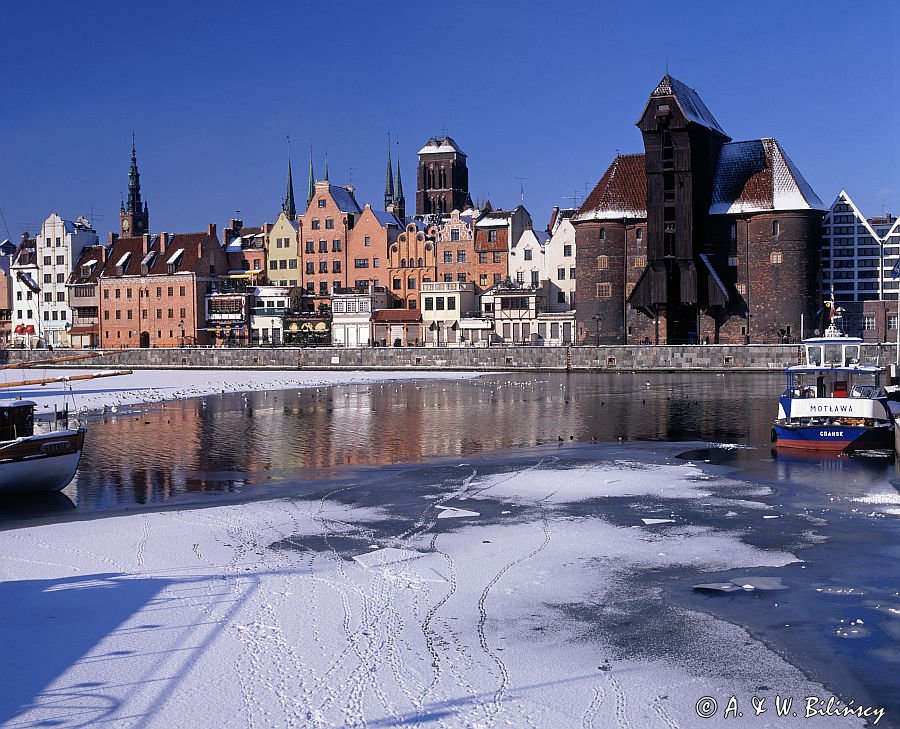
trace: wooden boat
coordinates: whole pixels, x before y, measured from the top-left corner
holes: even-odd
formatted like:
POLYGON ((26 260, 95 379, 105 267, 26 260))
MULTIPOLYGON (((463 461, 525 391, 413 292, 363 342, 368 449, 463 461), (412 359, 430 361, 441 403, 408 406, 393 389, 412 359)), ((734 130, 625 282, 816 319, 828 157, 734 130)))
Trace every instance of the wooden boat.
POLYGON ((21 399, 2 399, 0 403, 0 493, 58 491, 64 488, 74 477, 81 457, 86 429, 82 427, 72 429, 68 427, 68 412, 55 413, 48 432, 35 433, 34 401, 21 399))

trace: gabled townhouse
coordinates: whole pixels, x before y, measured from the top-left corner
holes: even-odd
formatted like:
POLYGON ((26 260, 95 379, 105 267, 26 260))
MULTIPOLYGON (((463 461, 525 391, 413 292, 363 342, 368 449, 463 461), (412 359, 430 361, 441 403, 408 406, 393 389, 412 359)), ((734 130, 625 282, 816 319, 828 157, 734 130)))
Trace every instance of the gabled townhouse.
POLYGON ((478 215, 477 211, 470 211, 474 215, 464 215, 455 209, 431 230, 431 237, 435 240, 437 252, 437 280, 444 282, 472 283, 477 285, 473 271, 477 256, 475 251, 474 218, 478 215))
POLYGON ((393 212, 375 211, 368 202, 364 207, 348 237, 347 261, 348 259, 347 287, 366 292, 370 286, 385 287, 389 284, 388 255, 389 249, 398 239, 405 227, 393 212))
POLYGON ((36 260, 36 239, 30 238, 27 232, 22 234, 22 238, 16 250, 11 257, 10 274, 12 280, 11 303, 12 307, 11 324, 14 345, 30 348, 40 343, 41 297, 41 288, 38 282, 38 266, 36 260))
POLYGON ((483 291, 509 278, 509 254, 514 243, 519 240, 524 230, 532 227, 531 216, 522 204, 511 210, 492 210, 488 204, 487 209, 475 223, 475 242, 474 247, 476 258, 473 272, 477 289, 483 291))
MULTIPOLYGON (((107 253, 107 246, 99 244, 83 248, 67 281, 67 295, 69 306, 72 312, 72 325, 69 333, 70 345, 74 348, 98 347, 100 340, 99 322, 100 318, 100 308, 99 279, 105 265, 107 253)), ((111 243, 114 238, 111 234, 111 243)))
POLYGON ((423 283, 435 281, 437 276, 435 243, 422 221, 414 220, 407 223, 404 231, 398 236, 397 241, 390 245, 388 257, 388 273, 391 292, 394 298, 394 307, 414 310, 419 309, 420 292, 423 283))

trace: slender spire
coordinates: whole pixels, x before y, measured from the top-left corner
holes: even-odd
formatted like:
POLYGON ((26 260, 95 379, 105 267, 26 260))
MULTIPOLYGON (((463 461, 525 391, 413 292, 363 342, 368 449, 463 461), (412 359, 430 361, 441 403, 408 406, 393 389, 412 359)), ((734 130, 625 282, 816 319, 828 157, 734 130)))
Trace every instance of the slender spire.
POLYGON ((403 193, 399 158, 396 165, 396 176, 395 195, 394 199, 397 203, 404 201, 404 197, 403 193))
POLYGON ((308 188, 307 207, 310 204, 315 194, 315 178, 313 164, 313 154, 312 145, 310 142, 309 172, 308 179, 308 188))
POLYGON ((329 181, 328 162, 328 154, 326 149, 325 156, 324 181, 329 181))
POLYGON ((128 199, 126 208, 127 212, 140 214, 143 210, 143 206, 141 201, 140 178, 137 165, 134 132, 132 132, 132 147, 131 164, 129 173, 128 192, 128 199))
POLYGON ((388 154, 384 198, 385 210, 394 202, 394 189, 392 163, 390 145, 390 132, 388 135, 388 154))
POLYGON ((282 206, 282 211, 293 221, 296 217, 296 209, 294 197, 290 153, 290 137, 288 137, 289 154, 288 161, 288 169, 285 196, 282 206))
POLYGON ((394 211, 401 223, 405 223, 405 199, 403 193, 401 176, 400 171, 400 159, 399 148, 398 151, 396 169, 396 178, 394 204, 394 211))

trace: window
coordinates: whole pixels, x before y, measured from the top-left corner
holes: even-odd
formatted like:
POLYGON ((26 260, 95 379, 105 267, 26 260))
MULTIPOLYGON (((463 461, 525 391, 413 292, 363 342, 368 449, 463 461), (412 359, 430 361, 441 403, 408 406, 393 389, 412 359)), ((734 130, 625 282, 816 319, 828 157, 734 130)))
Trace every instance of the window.
POLYGON ((311 222, 311 229, 314 230, 319 230, 320 228, 320 221, 317 219, 313 219, 311 222))
POLYGON ((563 248, 563 253, 564 257, 571 257, 572 255, 572 245, 570 244, 566 244, 563 248))
POLYGON ((133 318, 132 313, 133 312, 129 309, 126 313, 127 315, 127 319, 130 320, 133 318))
POLYGON ((539 286, 539 271, 533 270, 531 273, 531 286, 539 286))
POLYGON ((467 280, 467 274, 462 272, 458 272, 457 275, 457 281, 460 282, 465 283, 467 280))
POLYGON ((575 280, 576 276, 576 268, 574 267, 570 267, 569 272, 569 276, 570 280, 575 280))
POLYGON ((319 291, 320 295, 323 295, 328 293, 328 289, 327 282, 325 281, 320 281, 319 284, 319 291))
POLYGON ((597 283, 596 286, 596 294, 598 299, 607 299, 611 298, 611 283, 597 283))
POLYGON ((44 295, 44 301, 50 303, 48 302, 52 302, 52 293, 47 291, 44 295))
POLYGON ((121 290, 118 288, 116 288, 115 291, 115 297, 116 299, 120 299, 121 297, 121 290))
POLYGON ((107 309, 105 310, 104 311, 104 320, 109 320, 109 310, 107 309))
POLYGON ((311 240, 307 240, 305 246, 305 252, 309 254, 315 253, 314 252, 314 242, 311 240))
POLYGON ((323 198, 319 198, 317 201, 318 208, 325 208, 326 206, 326 200, 323 198))
POLYGON ((319 264, 319 273, 327 273, 328 270, 327 265, 327 261, 320 261, 319 264))
POLYGON ((415 289, 416 287, 416 279, 413 277, 408 277, 407 282, 407 288, 410 289, 415 289))
POLYGON ((370 236, 365 236, 364 241, 364 246, 368 247, 371 246, 371 240, 370 236))
POLYGON ((460 232, 458 228, 455 228, 451 230, 450 235, 450 239, 453 243, 460 240, 460 232))
POLYGON ((641 241, 643 238, 643 230, 642 228, 638 228, 637 230, 636 228, 636 240, 641 241))
POLYGON ((186 309, 184 308, 180 308, 180 312, 179 314, 180 318, 184 319, 186 316, 186 309))
POLYGON ((334 260, 332 263, 332 273, 340 273, 341 271, 341 261, 339 260, 334 260))
POLYGON ((498 231, 496 230, 489 230, 488 233, 488 242, 497 242, 498 240, 498 231))
POLYGON ((772 224, 772 234, 775 238, 779 235, 780 231, 780 225, 778 220, 774 220, 772 224))
POLYGON ((533 260, 533 252, 531 249, 527 249, 523 251, 524 255, 524 259, 525 261, 529 261, 533 260))
POLYGON ((312 281, 307 281, 306 283, 306 287, 307 293, 312 294, 314 294, 314 282, 312 281))
POLYGON ((327 241, 325 240, 319 240, 318 251, 320 253, 326 253, 328 252, 327 241))
POLYGON ((287 261, 284 259, 278 262, 279 266, 278 266, 280 270, 283 270, 287 269, 287 261))
POLYGON ((478 254, 479 264, 487 264, 487 253, 485 252, 479 252, 478 254))
POLYGON ((447 309, 452 311, 456 311, 456 297, 447 297, 447 309))
POLYGON ((52 274, 47 273, 49 274, 44 274, 44 283, 49 285, 52 281, 52 274))
POLYGON ((519 284, 523 284, 525 276, 524 275, 524 271, 521 271, 521 270, 516 272, 516 282, 519 284))
POLYGON ((435 298, 435 309, 441 311, 445 310, 445 299, 442 295, 435 298))
POLYGON ((105 299, 109 299, 109 291, 108 289, 104 289, 103 292, 103 298, 105 299))
POLYGON ((52 265, 52 256, 45 256, 43 260, 44 266, 48 266, 52 265))
POLYGON ((729 236, 731 242, 735 242, 737 239, 737 223, 733 221, 730 225, 730 229, 729 236))
POLYGON ((606 233, 605 228, 601 228, 599 232, 599 238, 602 242, 606 240, 606 233))
POLYGON ((394 278, 392 281, 392 289, 397 290, 401 289, 401 279, 399 278, 394 278))
POLYGON ((498 273, 494 273, 493 276, 493 283, 496 284, 500 283, 502 280, 502 274, 498 273))
POLYGON ((314 263, 310 261, 306 263, 306 268, 305 270, 306 274, 314 274, 314 263))
POLYGON ((341 241, 338 239, 333 239, 332 242, 332 252, 340 252, 342 249, 341 245, 341 241))
POLYGON ((634 266, 638 268, 645 268, 647 265, 647 256, 634 256, 634 266))
POLYGON ((492 254, 492 262, 496 264, 497 263, 502 263, 501 252, 497 251, 494 251, 492 254))
POLYGON ((289 260, 289 269, 297 269, 298 265, 297 258, 293 258, 289 260))
POLYGON ((174 319, 174 310, 171 308, 169 308, 168 311, 168 318, 172 319, 173 317, 174 319))
MULTIPOLYGON (((608 256, 602 255, 597 257, 597 266, 598 270, 603 270, 608 269, 609 265, 609 261, 608 256)), ((560 278, 565 278, 561 276, 560 278)))
POLYGON ((57 292, 57 301, 60 302, 64 302, 66 299, 66 293, 64 292, 57 292))
POLYGON ((65 256, 63 255, 60 255, 56 256, 56 264, 59 265, 64 265, 65 261, 65 256))
POLYGON ((64 283, 65 279, 65 275, 66 274, 60 273, 58 274, 57 275, 57 283, 64 283))
POLYGON ((276 239, 276 248, 282 248, 282 240, 283 239, 280 238, 276 239))
POLYGON ((433 310, 433 297, 424 297, 424 310, 429 311, 433 310))
POLYGON ((51 247, 51 240, 48 236, 46 239, 45 247, 51 247))
POLYGON ((738 257, 736 256, 729 256, 728 259, 728 266, 731 267, 737 267, 738 265, 738 257))
POLYGON ((160 309, 156 309, 156 317, 157 319, 161 319, 162 317, 162 310, 160 309))
POLYGON ((452 273, 444 273, 443 276, 442 280, 445 282, 452 282, 453 278, 452 273))
POLYGON ((888 330, 893 331, 897 331, 898 327, 898 315, 889 315, 887 319, 887 326, 888 330))
POLYGON ((373 267, 379 267, 379 260, 376 256, 374 259, 373 257, 373 267))
POLYGON ((566 276, 566 270, 567 269, 559 267, 557 272, 557 276, 558 280, 565 280, 566 276))
POLYGON ((742 295, 746 295, 747 289, 746 284, 744 283, 738 283, 736 286, 737 292, 742 295))
POLYGON ((121 318, 121 310, 117 310, 119 309, 115 310, 115 318, 116 320, 120 320, 121 318))
POLYGON ((360 259, 354 259, 354 268, 369 268, 369 259, 364 258, 360 259))
POLYGON ((400 260, 400 267, 402 268, 406 268, 406 260, 405 258, 400 260))
POLYGON ((453 262, 453 253, 449 250, 445 250, 443 253, 443 261, 445 264, 449 264, 453 262))
POLYGON ((181 296, 185 296, 186 290, 185 286, 180 286, 179 289, 179 295, 181 296))
POLYGON ((334 229, 334 220, 331 218, 327 218, 325 221, 325 228, 331 230, 329 229, 334 229))
POLYGON ((480 288, 481 287, 486 287, 488 284, 487 278, 487 274, 480 274, 479 281, 480 288))
POLYGON ((61 245, 61 239, 60 237, 56 237, 55 242, 56 247, 60 247, 61 245))
POLYGON ((408 303, 408 308, 413 310, 417 308, 416 300, 414 299, 410 299, 408 303))
POLYGON ((875 324, 876 324, 874 316, 863 316, 863 329, 867 331, 871 331, 875 329, 875 324))
POLYGON ((770 253, 770 263, 775 264, 781 264, 783 261, 783 256, 782 252, 778 251, 774 251, 770 253))

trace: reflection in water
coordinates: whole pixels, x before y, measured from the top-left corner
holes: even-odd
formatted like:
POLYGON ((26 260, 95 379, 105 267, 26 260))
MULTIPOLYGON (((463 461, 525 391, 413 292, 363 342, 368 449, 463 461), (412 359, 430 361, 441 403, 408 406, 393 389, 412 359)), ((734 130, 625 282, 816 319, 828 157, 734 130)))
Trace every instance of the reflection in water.
POLYGON ((390 383, 287 391, 216 395, 91 420, 81 468, 67 491, 77 501, 80 512, 180 500, 206 500, 200 493, 245 492, 256 485, 326 478, 349 466, 382 466, 562 441, 599 442, 625 440, 706 441, 759 445, 752 458, 766 461, 770 470, 769 445, 777 395, 782 385, 781 375, 623 374, 559 374, 533 373, 458 380, 390 383))

